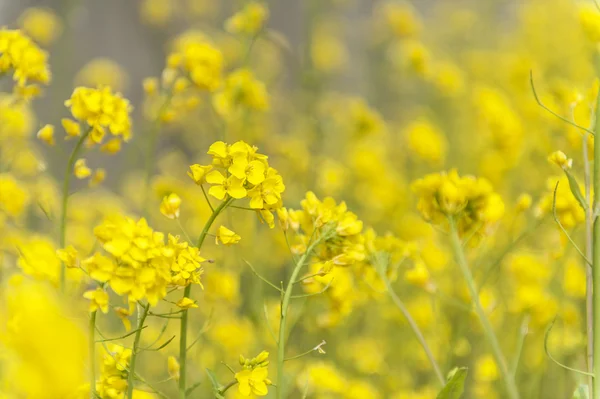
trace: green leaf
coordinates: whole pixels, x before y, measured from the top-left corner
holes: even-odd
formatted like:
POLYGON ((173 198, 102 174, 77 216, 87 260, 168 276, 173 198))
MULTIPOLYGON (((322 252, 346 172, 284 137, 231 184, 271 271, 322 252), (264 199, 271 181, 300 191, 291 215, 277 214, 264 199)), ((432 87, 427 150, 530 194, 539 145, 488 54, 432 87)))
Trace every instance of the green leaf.
POLYGON ((590 398, 589 393, 589 389, 587 384, 580 384, 576 389, 573 395, 573 399, 588 399, 590 398))
POLYGON ((466 367, 459 368, 457 367, 450 371, 448 375, 447 383, 439 394, 438 393, 437 399, 461 399, 464 389, 464 385, 468 370, 466 367))
POLYGON ((197 383, 186 389, 186 397, 190 396, 193 391, 202 384, 200 383, 202 382, 197 382, 197 383))
POLYGON ((580 190, 580 187, 576 179, 571 173, 568 169, 564 169, 565 174, 567 177, 569 184, 569 185, 571 192, 580 205, 584 210, 587 210, 588 206, 586 203, 584 198, 580 190))
POLYGON ((215 399, 224 399, 224 395, 221 392, 221 391, 223 387, 218 381, 216 376, 211 370, 207 368, 206 371, 211 382, 213 389, 213 394, 215 395, 215 399))

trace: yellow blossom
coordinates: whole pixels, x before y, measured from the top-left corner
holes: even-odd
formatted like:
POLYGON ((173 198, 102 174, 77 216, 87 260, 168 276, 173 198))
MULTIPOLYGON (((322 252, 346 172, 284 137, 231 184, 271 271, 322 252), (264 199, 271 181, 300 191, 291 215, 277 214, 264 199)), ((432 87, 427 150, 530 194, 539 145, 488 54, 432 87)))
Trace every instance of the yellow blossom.
POLYGON ((91 138, 94 143, 100 144, 107 129, 114 136, 121 137, 124 141, 128 141, 131 137, 131 124, 130 117, 131 107, 128 101, 122 97, 119 93, 113 93, 110 88, 106 87, 97 89, 93 89, 84 87, 77 87, 74 91, 70 99, 65 102, 65 105, 70 108, 74 118, 87 124, 92 130, 91 138))
POLYGON ((236 34, 253 35, 257 34, 262 28, 269 16, 269 11, 265 4, 255 1, 251 1, 246 3, 243 9, 228 19, 225 24, 225 28, 228 32, 236 34))
POLYGON ((568 158, 567 157, 562 151, 555 151, 549 155, 548 160, 549 162, 554 164, 558 166, 563 169, 570 169, 572 166, 573 160, 568 158))
POLYGON ((170 219, 178 219, 180 212, 181 199, 176 193, 172 193, 164 197, 160 205, 160 212, 166 217, 170 219))
POLYGON ((38 8, 27 8, 20 18, 20 24, 23 30, 38 42, 46 46, 53 43, 60 35, 62 31, 62 23, 56 13, 50 9, 38 8))
POLYGON ((47 124, 40 129, 37 134, 38 139, 42 140, 43 141, 47 144, 51 146, 55 145, 54 132, 54 126, 47 124))
POLYGON ((94 187, 100 185, 105 179, 106 175, 106 171, 102 168, 97 168, 94 172, 89 182, 90 187, 94 187))
POLYGON ((179 308, 183 309, 198 308, 198 305, 191 299, 187 297, 184 297, 179 300, 178 300, 176 304, 179 308))
POLYGON ((217 244, 222 243, 226 246, 236 244, 241 240, 241 237, 237 234, 224 226, 220 226, 215 240, 217 244))
POLYGON ((195 164, 190 166, 190 171, 187 173, 189 177, 191 177, 194 182, 199 185, 203 183, 204 183, 207 174, 213 169, 212 165, 203 166, 201 165, 195 164))
POLYGON ((90 291, 86 291, 83 296, 90 301, 89 311, 94 312, 100 309, 104 314, 108 313, 109 305, 109 297, 106 291, 101 288, 97 288, 96 290, 90 291))
POLYGON ((60 261, 64 263, 66 267, 72 268, 76 268, 79 264, 78 257, 78 252, 73 246, 69 245, 64 249, 57 249, 56 253, 60 261))
POLYGON ((74 172, 75 176, 79 179, 84 179, 90 176, 91 176, 91 169, 87 166, 86 161, 85 159, 77 159, 74 165, 74 172))
POLYGON ((61 123, 67 135, 67 138, 77 137, 81 135, 81 128, 79 124, 79 123, 67 118, 62 118, 61 123))
POLYGON ((176 381, 179 381, 180 375, 180 366, 176 357, 172 356, 168 356, 168 362, 167 367, 169 376, 176 381))

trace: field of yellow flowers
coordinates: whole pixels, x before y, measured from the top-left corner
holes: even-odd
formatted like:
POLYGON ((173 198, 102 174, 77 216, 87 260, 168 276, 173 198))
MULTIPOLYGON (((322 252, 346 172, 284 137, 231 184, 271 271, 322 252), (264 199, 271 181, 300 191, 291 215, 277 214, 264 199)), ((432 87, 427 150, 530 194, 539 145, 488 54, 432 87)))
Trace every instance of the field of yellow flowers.
POLYGON ((46 9, 0 1, 0 11, 10 3, 17 14, 0 29, 0 399, 265 398, 280 399, 600 399, 600 195, 600 148, 594 148, 594 134, 600 134, 600 3, 593 0, 304 0, 284 1, 150 0, 97 2, 73 0, 46 9), (81 42, 92 37, 76 33, 93 23, 107 27, 133 6, 130 34, 146 38, 159 56, 126 65, 101 54, 107 45, 137 55, 137 47, 107 39, 101 47, 81 42), (80 47, 94 54, 70 74, 80 47), (94 14, 111 3, 111 12, 94 14))

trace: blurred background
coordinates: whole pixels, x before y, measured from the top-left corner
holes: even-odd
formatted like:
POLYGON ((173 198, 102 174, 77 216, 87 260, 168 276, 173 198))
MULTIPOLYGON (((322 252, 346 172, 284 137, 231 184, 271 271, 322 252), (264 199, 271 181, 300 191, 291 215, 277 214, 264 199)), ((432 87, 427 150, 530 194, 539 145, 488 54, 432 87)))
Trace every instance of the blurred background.
MULTIPOLYGON (((0 25, 24 29, 49 51, 53 80, 40 99, 34 101, 24 129, 31 138, 46 122, 57 126, 70 112, 64 105, 76 85, 108 85, 124 94, 133 104, 134 139, 113 157, 96 151, 86 156, 90 165, 107 169, 103 187, 90 189, 81 181, 71 203, 68 239, 83 254, 96 248, 93 227, 114 210, 143 215, 144 169, 156 109, 142 82, 149 77, 160 77, 177 37, 200 32, 224 52, 226 75, 238 68, 249 68, 268 90, 269 106, 260 110, 242 104, 234 119, 215 117, 208 94, 178 110, 178 117, 161 125, 158 144, 150 162, 151 192, 149 222, 158 230, 180 234, 178 227, 158 213, 162 197, 175 191, 183 200, 181 221, 191 236, 197 236, 210 212, 197 186, 185 175, 190 163, 208 163, 206 152, 212 142, 243 140, 258 147, 285 179, 284 205, 296 209, 307 191, 341 200, 405 259, 390 277, 397 292, 418 323, 445 373, 456 366, 470 367, 465 398, 504 398, 503 384, 454 263, 445 232, 430 226, 420 217, 410 183, 428 174, 453 169, 487 179, 504 200, 504 219, 479 231, 467 252, 480 290, 480 297, 514 371, 523 398, 568 398, 585 379, 551 362, 544 349, 546 328, 556 319, 548 344, 553 356, 572 367, 585 370, 585 264, 551 219, 553 190, 558 180, 557 217, 578 243, 583 241, 583 214, 559 169, 547 162, 548 153, 561 149, 574 161, 573 173, 583 182, 583 148, 590 149, 593 139, 549 114, 536 103, 530 81, 531 71, 540 100, 548 107, 584 126, 590 126, 597 89, 592 59, 600 37, 600 14, 592 0, 266 0, 269 15, 259 36, 248 38, 225 31, 226 21, 248 1, 196 0, 58 0, 54 1, 0 0, 0 25)), ((425 356, 406 321, 390 301, 374 270, 353 270, 336 278, 328 293, 300 304, 289 343, 293 354, 327 340, 326 355, 311 355, 289 366, 294 379, 290 398, 300 398, 307 385, 308 398, 381 399, 434 399, 439 389, 425 356)), ((225 220, 243 239, 234 251, 210 244, 204 250, 218 266, 208 266, 198 316, 191 325, 203 338, 194 350, 192 380, 203 381, 195 397, 211 398, 204 368, 212 368, 224 381, 231 377, 220 361, 235 364, 240 353, 250 358, 264 349, 275 352, 266 324, 277 318, 278 296, 260 284, 242 260, 250 260, 275 282, 289 272, 289 251, 279 230, 270 230, 249 212, 233 209, 225 220)), ((53 182, 40 191, 37 172, 22 172, 32 197, 40 196, 50 210, 57 207, 56 188, 63 176, 66 151, 35 144, 29 149, 44 162, 39 174, 53 182)), ((145 356, 141 372, 157 381, 168 380, 165 357, 176 352, 174 346, 145 356)), ((35 208, 31 231, 51 233, 54 229, 35 208)), ((117 335, 122 321, 110 314, 100 327, 117 335)), ((159 384, 169 398, 176 393, 173 381, 159 384)), ((72 305, 84 321, 87 303, 72 305)), ((161 330, 161 319, 148 328, 149 336, 161 330)), ((3 81, 3 91, 10 91, 11 82, 3 81)))

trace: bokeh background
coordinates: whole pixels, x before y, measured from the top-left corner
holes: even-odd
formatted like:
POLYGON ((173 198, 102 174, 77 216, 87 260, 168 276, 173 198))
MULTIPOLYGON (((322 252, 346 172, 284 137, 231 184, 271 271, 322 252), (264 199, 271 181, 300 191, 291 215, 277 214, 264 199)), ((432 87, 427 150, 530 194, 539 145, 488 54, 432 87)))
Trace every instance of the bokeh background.
MULTIPOLYGON (((345 201, 358 217, 390 242, 390 247, 407 259, 393 271, 393 286, 423 331, 445 372, 456 366, 470 367, 465 398, 505 398, 499 372, 473 313, 444 231, 430 226, 420 217, 410 183, 426 174, 453 169, 488 179, 504 200, 503 220, 478 232, 467 251, 484 305, 513 369, 523 398, 568 398, 584 379, 551 361, 544 350, 545 330, 555 320, 547 345, 553 356, 571 367, 585 369, 585 265, 552 220, 552 191, 560 180, 556 204, 558 219, 583 247, 584 213, 571 195, 561 171, 547 161, 548 154, 559 149, 575 160, 573 172, 584 182, 583 146, 593 146, 593 139, 549 114, 536 103, 529 76, 532 71, 538 96, 546 106, 583 126, 589 126, 598 85, 594 78, 593 56, 600 33, 600 13, 591 1, 553 0, 268 0, 269 17, 263 32, 253 40, 225 32, 225 21, 244 6, 244 1, 190 0, 0 1, 0 24, 53 38, 42 45, 49 51, 53 80, 20 127, 28 141, 17 157, 33 154, 43 168, 8 171, 21 176, 29 194, 30 214, 3 238, 5 276, 15 269, 19 255, 12 244, 33 235, 49 245, 47 256, 53 256, 55 225, 40 213, 37 203, 46 211, 58 208, 58 185, 62 179, 67 149, 47 148, 35 141, 35 132, 46 123, 57 125, 70 112, 63 105, 76 85, 110 85, 133 103, 134 139, 115 156, 94 152, 86 156, 89 166, 106 168, 107 178, 101 187, 91 189, 82 181, 71 200, 68 240, 83 254, 95 249, 94 226, 115 210, 134 215, 144 214, 144 173, 153 110, 142 83, 146 78, 160 76, 175 38, 191 31, 201 32, 223 51, 227 72, 246 66, 265 84, 269 94, 268 110, 246 109, 234 118, 222 119, 212 111, 208 95, 189 108, 182 106, 180 117, 161 126, 158 145, 150 163, 151 187, 149 222, 156 229, 180 234, 178 226, 158 213, 161 199, 173 191, 183 199, 181 221, 191 236, 197 236, 210 212, 200 191, 185 174, 191 163, 208 163, 206 151, 215 140, 243 141, 258 146, 285 179, 284 205, 296 209, 307 191, 345 201), (23 25, 30 6, 53 11, 55 17, 23 25)), ((433 399, 439 389, 426 358, 401 313, 393 305, 374 271, 355 270, 338 276, 328 293, 297 303, 289 351, 298 354, 326 339, 326 354, 312 354, 288 365, 293 383, 290 398, 300 398, 306 386, 309 398, 433 399)), ((203 290, 191 327, 201 338, 192 352, 191 380, 203 382, 192 397, 211 398, 205 367, 212 369, 225 381, 231 375, 221 363, 236 364, 239 353, 249 356, 276 349, 265 324, 276 324, 278 296, 255 277, 244 261, 249 261, 275 282, 290 272, 290 254, 279 228, 270 229, 249 212, 233 209, 223 218, 243 239, 235 249, 210 245, 202 252, 216 261, 207 268, 203 290)), ((142 355, 140 370, 169 397, 175 396, 176 384, 168 379, 167 356, 176 353, 176 345, 142 355)), ((40 354, 55 342, 64 352, 78 352, 66 343, 76 338, 59 335, 28 351, 26 336, 17 351, 43 385, 52 374, 38 368, 40 354)), ((81 323, 86 324, 86 304, 83 299, 69 302, 75 337, 81 323)), ((117 316, 111 315, 98 323, 115 337, 123 328, 117 316)), ((163 320, 152 320, 146 338, 150 344, 163 325, 163 320)), ((50 319, 29 325, 31 331, 41 331, 57 320, 50 319)), ((84 346, 71 363, 86 357, 84 346)), ((60 352, 49 352, 45 361, 62 356, 60 352)), ((174 322, 164 337, 177 334, 174 322)), ((3 81, 3 91, 10 91, 11 82, 3 81)))

